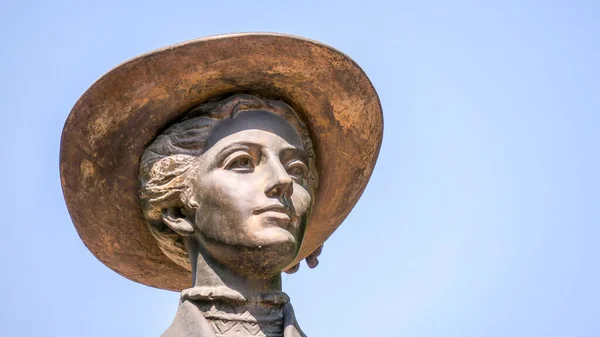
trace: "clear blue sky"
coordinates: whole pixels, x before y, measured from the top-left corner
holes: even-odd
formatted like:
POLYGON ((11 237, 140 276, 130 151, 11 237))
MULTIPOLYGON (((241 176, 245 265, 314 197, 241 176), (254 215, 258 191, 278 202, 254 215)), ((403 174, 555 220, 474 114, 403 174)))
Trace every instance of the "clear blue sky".
POLYGON ((326 244, 319 268, 284 276, 284 290, 290 294, 300 324, 309 337, 353 336, 467 337, 600 336, 600 1, 203 1, 1 1, 0 8, 0 109, 2 124, 0 162, 2 221, 0 240, 0 336, 158 336, 172 322, 179 294, 138 285, 110 271, 93 257, 81 243, 67 213, 60 186, 58 162, 60 136, 65 118, 80 95, 101 75, 124 60, 165 45, 212 34, 248 31, 273 31, 301 35, 330 44, 351 56, 364 68, 380 94, 386 120, 383 147, 371 183, 347 220, 326 244))

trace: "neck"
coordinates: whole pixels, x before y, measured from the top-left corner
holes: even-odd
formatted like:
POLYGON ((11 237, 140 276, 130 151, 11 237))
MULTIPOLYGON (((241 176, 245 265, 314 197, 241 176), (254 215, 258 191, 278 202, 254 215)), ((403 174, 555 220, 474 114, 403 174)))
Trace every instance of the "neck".
POLYGON ((244 336, 267 337, 283 337, 284 319, 284 309, 289 300, 288 296, 281 292, 281 274, 267 279, 256 279, 247 277, 234 272, 216 261, 203 249, 201 243, 187 241, 186 245, 192 266, 193 276, 193 287, 182 291, 181 296, 182 302, 189 301, 196 307, 210 325, 216 337, 237 337, 244 336))
POLYGON ((282 288, 281 283, 281 275, 279 274, 270 278, 252 278, 235 272, 221 264, 211 257, 209 253, 204 249, 200 243, 195 240, 191 239, 186 244, 192 268, 193 280, 193 287, 186 292, 192 297, 209 298, 220 298, 224 300, 234 300, 240 302, 260 302, 266 298, 270 298, 282 296, 286 299, 276 299, 275 302, 282 300, 286 303, 287 296, 281 292, 282 288))

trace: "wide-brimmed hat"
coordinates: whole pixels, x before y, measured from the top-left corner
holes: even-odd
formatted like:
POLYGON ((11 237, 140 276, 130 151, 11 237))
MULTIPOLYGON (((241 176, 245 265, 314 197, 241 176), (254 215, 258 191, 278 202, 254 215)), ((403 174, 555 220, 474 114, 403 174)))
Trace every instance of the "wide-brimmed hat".
POLYGON ((159 248, 144 219, 139 198, 139 163, 143 151, 164 128, 176 121, 191 109, 210 99, 236 93, 251 93, 262 97, 280 99, 292 106, 305 121, 313 142, 319 179, 312 213, 299 255, 292 265, 304 258, 323 243, 343 221, 359 199, 372 173, 382 141, 383 121, 381 105, 373 85, 360 67, 346 55, 324 44, 299 37, 277 34, 253 33, 216 36, 198 39, 171 46, 142 55, 117 66, 94 83, 76 103, 66 121, 61 139, 60 168, 63 191, 71 218, 83 242, 100 261, 121 275, 137 282, 158 288, 180 290, 191 286, 191 273, 169 259, 159 248))

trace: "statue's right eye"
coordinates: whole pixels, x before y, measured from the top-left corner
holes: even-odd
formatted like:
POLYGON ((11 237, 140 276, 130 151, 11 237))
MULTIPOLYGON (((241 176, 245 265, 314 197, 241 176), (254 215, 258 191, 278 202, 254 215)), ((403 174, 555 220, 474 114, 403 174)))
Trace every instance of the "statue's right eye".
POLYGON ((229 157, 226 162, 225 169, 240 172, 252 172, 254 168, 254 163, 253 159, 249 154, 245 153, 235 153, 229 157))

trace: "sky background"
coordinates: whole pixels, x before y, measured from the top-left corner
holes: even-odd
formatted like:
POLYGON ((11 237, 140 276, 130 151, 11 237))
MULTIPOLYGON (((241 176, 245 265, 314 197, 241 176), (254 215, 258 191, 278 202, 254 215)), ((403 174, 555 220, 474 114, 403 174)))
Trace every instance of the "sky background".
POLYGON ((304 265, 296 275, 283 275, 284 290, 289 294, 302 329, 309 337, 353 336, 467 337, 600 336, 600 148, 600 1, 166 1, 0 1, 0 9, 0 162, 2 221, 0 240, 0 336, 158 336, 169 326, 177 308, 179 294, 139 285, 114 273, 95 259, 81 242, 71 222, 62 195, 59 176, 59 142, 64 121, 75 102, 95 80, 116 65, 139 54, 188 39, 227 32, 270 31, 300 35, 327 43, 351 56, 364 69, 378 90, 384 111, 385 129, 380 157, 368 188, 348 218, 327 242, 317 269, 311 271, 304 265))

